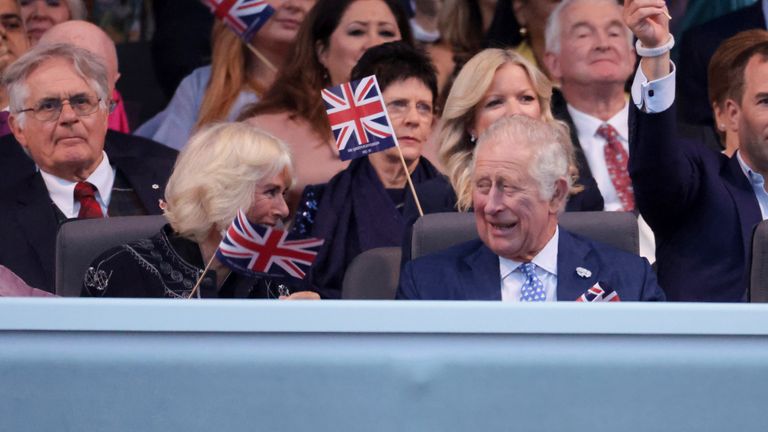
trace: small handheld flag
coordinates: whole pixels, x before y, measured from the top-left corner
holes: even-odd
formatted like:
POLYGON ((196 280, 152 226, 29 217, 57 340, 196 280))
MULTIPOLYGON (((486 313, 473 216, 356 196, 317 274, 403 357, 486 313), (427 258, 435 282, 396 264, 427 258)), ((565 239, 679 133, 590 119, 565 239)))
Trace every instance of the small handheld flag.
POLYGON ((392 147, 396 145, 392 127, 385 109, 380 90, 375 76, 369 76, 361 79, 322 90, 322 97, 341 160, 347 160, 360 157, 392 147))
POLYGON ((244 212, 240 209, 236 217, 228 229, 217 250, 216 257, 224 264, 236 272, 250 276, 267 273, 271 275, 286 276, 303 279, 324 241, 316 238, 294 238, 286 231, 265 226, 252 224, 248 221, 244 212))
POLYGON ((579 302, 620 302, 620 297, 613 289, 606 287, 605 288, 601 287, 600 283, 597 283, 574 301, 579 302))
POLYGON ((226 25, 232 29, 238 36, 246 42, 249 42, 269 18, 274 14, 275 10, 264 0, 202 0, 218 18, 222 19, 226 25))

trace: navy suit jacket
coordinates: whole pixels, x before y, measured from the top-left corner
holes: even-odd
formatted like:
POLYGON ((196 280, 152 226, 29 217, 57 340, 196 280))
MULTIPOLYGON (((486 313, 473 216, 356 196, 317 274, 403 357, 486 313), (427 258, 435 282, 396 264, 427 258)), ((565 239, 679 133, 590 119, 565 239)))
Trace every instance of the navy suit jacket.
POLYGON ((687 30, 683 35, 680 46, 680 61, 678 62, 677 81, 680 120, 692 124, 714 126, 713 115, 708 95, 708 66, 712 56, 720 44, 726 39, 742 31, 752 29, 765 29, 766 24, 761 1, 757 1, 755 4, 724 15, 713 20, 687 30))
MULTIPOLYGON (((560 228, 558 250, 557 301, 574 301, 598 282, 615 290, 622 301, 663 301, 665 297, 649 264, 646 259, 579 236, 560 228), (592 274, 587 278, 580 277, 576 272, 577 267, 588 269, 592 274)), ((416 259, 407 263, 401 275, 397 298, 419 300, 501 300, 501 286, 499 258, 479 239, 457 245, 448 249, 416 259)))
POLYGON ((657 272, 660 284, 671 301, 712 301, 733 302, 744 301, 748 284, 748 260, 753 228, 762 220, 759 205, 749 181, 743 173, 736 157, 731 158, 703 146, 698 142, 681 138, 676 135, 675 105, 662 113, 648 114, 640 111, 632 104, 630 116, 630 148, 629 169, 639 210, 654 232, 657 242, 657 272))
MULTIPOLYGON (((29 285, 50 292, 54 291, 55 240, 59 225, 55 210, 42 177, 35 169, 35 164, 23 151, 13 135, 0 138, 0 171, 5 179, 15 179, 11 184, 5 184, 0 202, 0 263, 13 271, 29 285)), ((111 164, 124 175, 137 194, 148 214, 161 214, 157 201, 163 197, 164 188, 175 161, 176 151, 146 139, 134 139, 130 135, 119 134, 117 139, 110 139, 114 134, 108 133, 105 149, 111 164)))

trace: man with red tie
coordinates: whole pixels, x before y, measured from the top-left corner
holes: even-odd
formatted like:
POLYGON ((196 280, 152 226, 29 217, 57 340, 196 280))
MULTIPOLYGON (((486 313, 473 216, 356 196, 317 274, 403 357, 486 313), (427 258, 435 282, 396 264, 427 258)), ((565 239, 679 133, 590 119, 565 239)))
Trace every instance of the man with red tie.
MULTIPOLYGON (((69 219, 161 213, 158 203, 175 159, 175 153, 155 143, 105 144, 110 101, 107 71, 100 59, 88 51, 69 45, 48 45, 35 47, 4 71, 3 82, 10 96, 10 111, 9 124, 14 136, 31 161, 16 157, 17 165, 32 163, 38 168, 13 185, 4 185, 0 206, 0 262, 20 276, 32 286, 53 292, 55 238, 59 224, 69 219)), ((11 167, 7 171, 27 169, 11 167)))
MULTIPOLYGON (((605 203, 604 211, 635 211, 633 188, 627 171, 628 152, 628 98, 623 87, 634 70, 635 54, 632 45, 632 34, 623 22, 621 6, 614 0, 565 0, 554 9, 548 20, 545 33, 546 43, 545 61, 554 81, 560 81, 560 91, 553 95, 553 114, 569 124, 577 151, 579 173, 582 178, 594 177, 605 203)), ((640 253, 651 261, 656 257, 653 234, 646 224, 640 222, 640 253)))
MULTIPOLYGON (((5 69, 19 57, 28 50, 29 44, 23 21, 21 17, 21 11, 17 0, 0 0, 0 76, 5 69)), ((4 88, 0 86, 0 135, 10 134, 10 130, 7 123, 8 113, 8 95, 4 88)))

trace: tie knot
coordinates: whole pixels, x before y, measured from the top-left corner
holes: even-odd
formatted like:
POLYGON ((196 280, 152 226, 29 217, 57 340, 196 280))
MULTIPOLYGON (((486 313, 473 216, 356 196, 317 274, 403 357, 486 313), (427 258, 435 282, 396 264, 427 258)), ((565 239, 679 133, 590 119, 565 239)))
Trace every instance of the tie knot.
POLYGON ((81 202, 83 198, 94 198, 96 190, 95 186, 88 182, 78 182, 75 187, 74 191, 74 195, 77 200, 81 202))
POLYGON ((526 263, 521 264, 520 268, 523 273, 526 277, 531 277, 535 275, 535 270, 536 266, 534 263, 530 262, 526 262, 526 263))
POLYGON ((615 139, 618 137, 618 133, 616 129, 608 123, 602 125, 598 128, 597 133, 598 135, 610 141, 615 139))

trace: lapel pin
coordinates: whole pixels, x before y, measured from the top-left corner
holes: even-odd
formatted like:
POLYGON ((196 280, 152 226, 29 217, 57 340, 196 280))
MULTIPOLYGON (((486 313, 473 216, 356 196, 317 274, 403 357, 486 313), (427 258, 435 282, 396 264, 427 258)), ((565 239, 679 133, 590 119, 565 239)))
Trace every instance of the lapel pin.
POLYGON ((577 275, 582 278, 587 278, 591 277, 592 273, 591 271, 585 268, 581 267, 577 267, 576 270, 577 275))
POLYGON ((152 184, 151 188, 156 190, 159 189, 159 185, 157 184, 152 184))

